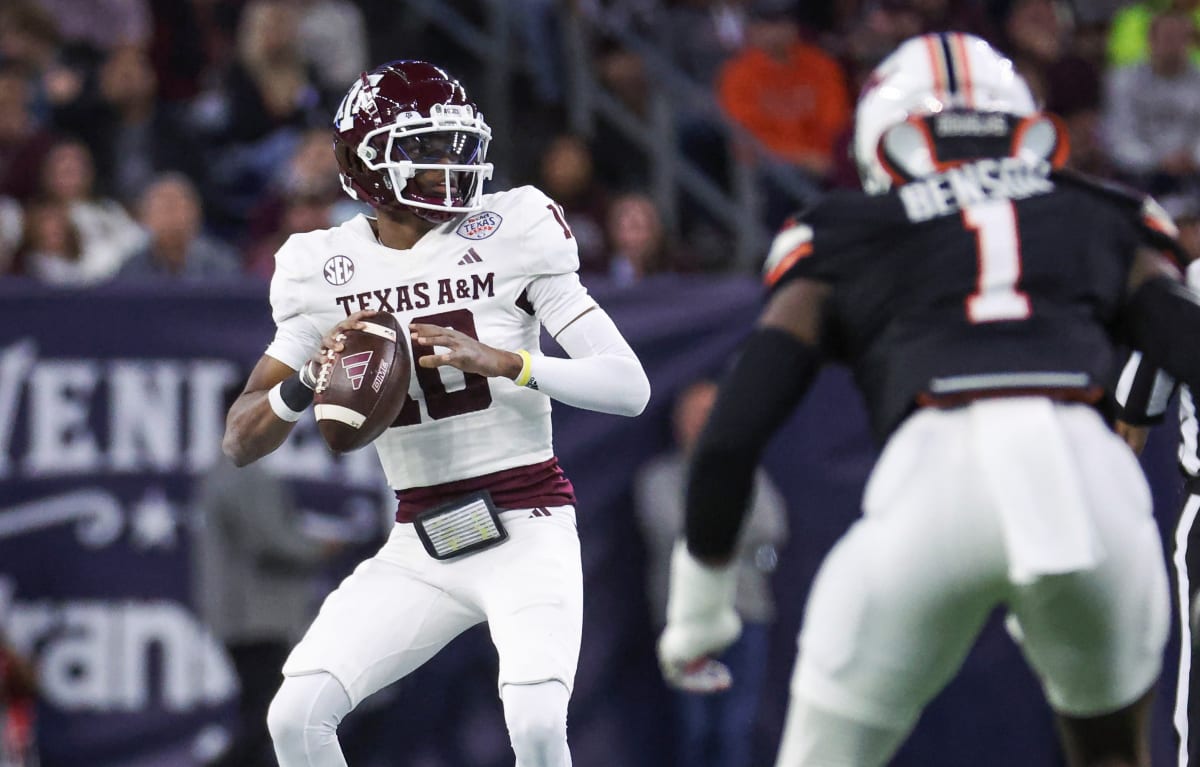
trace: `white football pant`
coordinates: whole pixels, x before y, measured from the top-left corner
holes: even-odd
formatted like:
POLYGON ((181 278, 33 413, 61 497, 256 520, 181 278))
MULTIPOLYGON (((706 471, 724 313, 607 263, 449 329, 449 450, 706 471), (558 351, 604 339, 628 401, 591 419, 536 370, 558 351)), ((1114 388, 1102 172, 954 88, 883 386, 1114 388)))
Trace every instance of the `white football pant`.
POLYGON ((410 524, 397 524, 379 553, 358 566, 326 600, 309 630, 290 655, 283 669, 286 678, 268 716, 281 767, 340 767, 345 764, 336 740, 336 727, 344 715, 372 693, 412 672, 467 628, 486 621, 499 658, 499 690, 519 767, 570 767, 570 757, 566 747, 566 711, 578 659, 582 622, 582 569, 573 507, 565 506, 534 512, 528 509, 500 512, 510 539, 488 550, 442 562, 429 557, 410 524))
POLYGON ((1157 679, 1169 621, 1167 581, 1159 534, 1151 513, 1151 495, 1135 456, 1088 405, 1052 403, 1042 397, 983 400, 954 410, 923 409, 909 418, 889 441, 865 488, 864 514, 831 551, 818 573, 807 606, 791 688, 792 700, 777 767, 870 767, 886 763, 914 726, 923 708, 955 675, 991 611, 1000 604, 1008 607, 1008 628, 1040 680, 1050 705, 1061 714, 1085 717, 1115 711, 1139 699, 1157 679))

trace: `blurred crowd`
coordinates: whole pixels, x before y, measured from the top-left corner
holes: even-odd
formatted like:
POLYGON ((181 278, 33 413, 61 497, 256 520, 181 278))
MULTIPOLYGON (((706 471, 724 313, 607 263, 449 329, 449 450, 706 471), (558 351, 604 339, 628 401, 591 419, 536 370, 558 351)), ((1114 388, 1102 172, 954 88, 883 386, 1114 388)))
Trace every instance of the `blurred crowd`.
MULTIPOLYGON (((361 70, 390 59, 428 57, 461 77, 480 101, 485 62, 414 23, 409 3, 380 0, 6 0, 0 6, 0 275, 23 275, 56 285, 79 286, 155 275, 191 279, 270 279, 275 249, 292 233, 338 224, 364 209, 340 191, 328 126, 341 95, 361 70)), ((984 36, 1009 55, 1047 109, 1059 115, 1070 129, 1072 167, 1155 193, 1194 241, 1200 210, 1200 0, 835 0, 823 3, 776 0, 523 0, 505 5, 523 42, 512 111, 518 118, 511 163, 497 169, 499 184, 536 183, 563 206, 580 245, 582 272, 629 284, 654 272, 724 271, 735 267, 727 248, 693 211, 668 224, 637 153, 613 130, 581 136, 568 128, 562 13, 617 24, 669 57, 670 66, 704 88, 725 118, 763 146, 771 164, 787 169, 807 193, 859 183, 848 153, 854 99, 875 64, 901 40, 922 31, 957 30, 984 36)), ((648 110, 658 78, 646 60, 614 35, 597 34, 588 52, 597 81, 636 112, 648 110)), ((728 162, 756 162, 704 113, 680 110, 677 149, 724 186, 731 184, 728 162)), ((775 228, 803 199, 781 192, 763 175, 763 226, 775 228)), ((467 19, 483 17, 485 0, 454 0, 445 7, 467 19)))

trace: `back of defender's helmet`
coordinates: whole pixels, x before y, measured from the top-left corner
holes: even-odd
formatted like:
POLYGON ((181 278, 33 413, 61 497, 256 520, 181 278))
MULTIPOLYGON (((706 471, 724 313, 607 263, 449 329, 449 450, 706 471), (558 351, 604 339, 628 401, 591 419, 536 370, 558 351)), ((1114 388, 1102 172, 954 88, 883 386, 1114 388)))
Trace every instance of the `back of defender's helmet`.
POLYGON ((1035 113, 1037 109, 1030 90, 1011 62, 982 39, 971 35, 951 32, 921 35, 904 42, 874 70, 864 87, 857 104, 852 150, 864 190, 875 195, 887 191, 893 183, 879 156, 879 142, 886 130, 914 115, 933 114, 952 109, 1026 116, 1035 113))

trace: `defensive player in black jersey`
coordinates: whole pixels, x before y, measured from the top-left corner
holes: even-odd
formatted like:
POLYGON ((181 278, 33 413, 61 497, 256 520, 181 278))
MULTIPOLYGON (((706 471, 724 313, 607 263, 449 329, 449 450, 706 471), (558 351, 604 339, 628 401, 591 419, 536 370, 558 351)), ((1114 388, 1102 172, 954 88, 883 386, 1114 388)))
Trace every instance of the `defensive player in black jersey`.
POLYGON ((1186 342, 1200 334, 1200 305, 1163 252, 1176 248, 1169 219, 1151 200, 1132 197, 1059 170, 1067 152, 1057 120, 1039 113, 1013 65, 976 37, 938 33, 907 41, 875 70, 857 105, 854 151, 867 193, 831 194, 779 232, 766 262, 769 302, 729 373, 689 471, 686 533, 673 558, 667 626, 658 644, 666 679, 686 689, 711 689, 729 681, 712 658, 738 634, 731 554, 757 460, 775 430, 798 404, 825 359, 851 366, 884 449, 864 491, 863 514, 822 563, 807 605, 778 767, 872 766, 886 763, 912 729, 925 705, 955 674, 990 612, 999 605, 1058 718, 1070 765, 1149 765, 1147 719, 1168 625, 1167 580, 1148 487, 1136 459, 1096 409, 1118 365, 1117 344, 1125 341, 1183 380, 1200 382, 1200 360, 1186 342))

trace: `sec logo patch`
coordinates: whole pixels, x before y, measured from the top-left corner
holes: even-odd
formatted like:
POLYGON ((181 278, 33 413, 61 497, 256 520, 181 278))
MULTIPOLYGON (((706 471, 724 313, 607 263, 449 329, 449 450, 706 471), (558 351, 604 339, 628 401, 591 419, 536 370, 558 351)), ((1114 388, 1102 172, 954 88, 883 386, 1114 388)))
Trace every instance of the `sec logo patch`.
POLYGON ((347 283, 352 279, 355 270, 353 262, 349 257, 342 255, 336 255, 327 260, 323 268, 324 277, 329 284, 337 286, 343 285, 347 283))
POLYGON ((494 212, 484 211, 468 217, 460 225, 456 231, 458 235, 471 240, 483 240, 494 234, 502 222, 502 216, 494 212))

